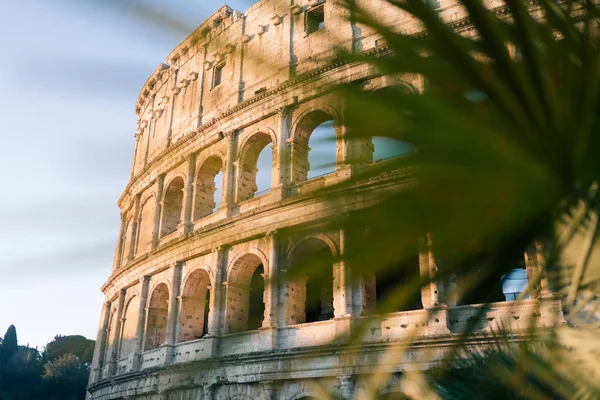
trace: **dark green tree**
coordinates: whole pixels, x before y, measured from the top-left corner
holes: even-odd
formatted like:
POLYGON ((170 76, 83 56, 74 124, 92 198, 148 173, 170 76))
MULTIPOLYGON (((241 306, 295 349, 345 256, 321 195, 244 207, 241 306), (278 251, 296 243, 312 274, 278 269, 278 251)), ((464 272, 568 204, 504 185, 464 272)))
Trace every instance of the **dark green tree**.
POLYGON ((44 398, 48 400, 82 400, 85 396, 87 383, 89 375, 89 366, 73 354, 65 354, 49 362, 44 365, 43 384, 43 388, 44 398))
POLYGON ((43 355, 43 361, 44 363, 52 361, 66 354, 74 354, 81 362, 89 364, 92 360, 93 352, 95 341, 86 338, 80 335, 56 335, 53 340, 46 345, 43 355))
POLYGON ((0 355, 0 361, 5 361, 9 360, 12 356, 18 349, 18 345, 16 329, 14 325, 10 325, 5 334, 3 338, 2 343, 0 355))

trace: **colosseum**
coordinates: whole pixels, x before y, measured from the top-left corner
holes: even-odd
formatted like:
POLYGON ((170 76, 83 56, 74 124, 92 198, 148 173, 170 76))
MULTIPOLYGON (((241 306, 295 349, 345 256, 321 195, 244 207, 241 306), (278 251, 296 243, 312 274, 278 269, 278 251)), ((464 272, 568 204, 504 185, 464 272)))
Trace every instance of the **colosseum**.
MULTIPOLYGON (((422 288, 420 298, 408 308, 381 315, 369 315, 367 333, 362 336, 359 350, 338 340, 367 315, 390 282, 375 276, 352 279, 341 255, 353 243, 344 230, 317 230, 329 219, 372 203, 381 189, 410 182, 410 176, 400 170, 366 183, 334 205, 324 197, 328 188, 350 179, 357 170, 385 160, 392 146, 383 142, 348 141, 344 137, 344 103, 332 89, 336 84, 354 82, 374 91, 396 84, 418 92, 424 87, 419 76, 385 77, 368 65, 332 60, 335 45, 355 52, 386 53, 386 43, 369 28, 350 21, 348 11, 332 0, 261 0, 243 13, 224 5, 205 21, 161 63, 142 88, 135 109, 138 119, 135 151, 128 184, 120 198, 121 224, 112 273, 101 289, 105 296, 88 390, 92 399, 180 400, 187 399, 272 399, 291 400, 321 398, 320 387, 346 400, 361 398, 362 377, 377 368, 391 374, 380 394, 393 393, 407 370, 426 370, 444 357, 467 325, 475 326, 481 336, 474 335, 474 343, 486 342, 485 333, 501 325, 524 331, 532 324, 555 324, 561 306, 543 282, 529 299, 515 301, 509 292, 480 314, 481 305, 458 301, 450 289, 458 282, 433 280, 422 288), (295 259, 316 254, 326 277, 318 281, 308 276, 285 281, 285 273, 295 259), (399 359, 386 359, 386 350, 410 342, 399 359), (281 236, 282 229, 310 227, 305 235, 281 236), (334 137, 333 146, 317 145, 316 134, 334 137), (333 160, 333 168, 319 167, 319 160, 333 160)), ((355 0, 381 20, 412 34, 421 29, 412 19, 379 0, 355 0)), ((419 276, 432 277, 437 268, 425 239, 415 246, 414 269, 419 276)), ((455 29, 470 32, 463 10, 443 0, 438 3, 440 15, 455 29)), ((525 252, 522 271, 523 279, 540 269, 536 250, 525 252)), ((503 13, 501 3, 491 5, 503 13)))

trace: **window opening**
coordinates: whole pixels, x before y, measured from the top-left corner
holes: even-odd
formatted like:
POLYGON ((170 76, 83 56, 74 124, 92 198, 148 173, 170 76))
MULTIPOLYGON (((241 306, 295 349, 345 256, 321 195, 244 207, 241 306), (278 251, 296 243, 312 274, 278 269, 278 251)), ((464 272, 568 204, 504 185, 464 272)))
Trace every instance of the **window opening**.
POLYGON ((313 8, 308 10, 306 14, 306 29, 307 35, 317 31, 324 29, 325 25, 325 14, 324 12, 325 8, 325 4, 321 2, 321 4, 313 8))
POLYGON ((223 74, 223 70, 226 63, 222 63, 222 64, 215 66, 214 72, 213 75, 213 88, 214 88, 220 85, 222 81, 223 74))

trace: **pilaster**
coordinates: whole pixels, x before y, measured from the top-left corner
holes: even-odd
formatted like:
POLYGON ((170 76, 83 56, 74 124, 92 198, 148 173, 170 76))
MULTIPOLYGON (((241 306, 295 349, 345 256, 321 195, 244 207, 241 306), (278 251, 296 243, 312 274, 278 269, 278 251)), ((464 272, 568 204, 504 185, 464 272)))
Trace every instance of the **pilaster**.
POLYGON ((228 217, 232 215, 235 199, 235 188, 236 174, 235 163, 237 134, 235 131, 231 131, 224 134, 227 145, 227 156, 226 163, 224 167, 224 174, 222 196, 221 207, 225 207, 227 210, 226 215, 228 217))
POLYGON ((177 340, 176 334, 179 317, 179 313, 178 300, 180 296, 180 292, 183 263, 174 263, 171 265, 172 279, 172 286, 169 299, 166 333, 166 341, 161 345, 164 349, 166 355, 165 358, 165 364, 171 363, 173 353, 172 349, 177 340))
POLYGON ((267 233, 267 237, 269 242, 269 268, 267 273, 264 277, 266 294, 265 298, 266 300, 263 327, 278 327, 278 317, 279 277, 278 273, 279 269, 280 252, 280 248, 277 231, 272 231, 267 233))
POLYGON ((192 153, 187 160, 188 164, 187 179, 185 188, 183 204, 182 216, 183 234, 187 234, 193 230, 192 217, 192 212, 194 199, 195 177, 196 167, 197 153, 192 153))
POLYGON ((140 217, 141 208, 140 206, 141 194, 139 194, 135 197, 134 208, 134 214, 131 222, 132 224, 131 234, 132 236, 129 244, 130 244, 128 249, 124 249, 126 256, 125 263, 133 259, 135 250, 135 245, 137 241, 139 221, 140 217))
POLYGON ((125 232, 126 224, 126 214, 121 212, 121 218, 118 238, 113 264, 113 271, 117 270, 121 265, 122 257, 124 252, 125 238, 126 230, 125 232))
POLYGON ((107 364, 107 375, 110 376, 114 375, 116 370, 117 358, 120 341, 120 337, 123 312, 125 298, 126 294, 126 290, 122 289, 119 294, 114 333, 112 340, 110 344, 109 353, 109 360, 107 364))
POLYGON ((340 383, 340 395, 342 400, 352 400, 353 398, 354 388, 354 384, 352 376, 348 375, 344 376, 337 377, 340 383))
POLYGON ((132 366, 133 371, 139 371, 141 367, 141 357, 143 350, 144 334, 146 322, 146 312, 149 288, 150 278, 151 277, 145 276, 140 279, 139 284, 141 287, 139 292, 140 294, 140 298, 138 316, 138 321, 136 330, 132 366))
POLYGON ((155 204, 154 227, 152 234, 152 250, 156 249, 159 243, 160 223, 162 212, 162 200, 164 187, 165 173, 158 176, 156 185, 157 185, 155 204))
POLYGON ((102 306, 100 325, 98 329, 95 348, 92 363, 92 374, 91 372, 89 383, 98 382, 102 377, 102 373, 103 361, 102 357, 105 353, 108 340, 107 334, 108 332, 108 326, 110 315, 111 302, 105 301, 102 306))

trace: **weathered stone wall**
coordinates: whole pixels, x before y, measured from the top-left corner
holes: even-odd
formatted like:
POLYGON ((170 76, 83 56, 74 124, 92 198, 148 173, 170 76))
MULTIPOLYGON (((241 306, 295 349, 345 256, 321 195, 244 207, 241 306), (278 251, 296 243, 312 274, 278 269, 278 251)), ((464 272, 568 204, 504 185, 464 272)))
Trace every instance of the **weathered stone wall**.
MULTIPOLYGON (((335 45, 358 52, 386 46, 370 29, 350 22, 347 11, 336 2, 262 0, 243 14, 224 5, 169 55, 166 65, 162 63, 143 86, 136 108, 139 124, 130 181, 119 201, 122 220, 112 273, 102 289, 105 295, 89 387, 92 399, 182 400, 187 399, 299 399, 317 395, 316 382, 348 399, 361 395, 360 377, 379 364, 383 353, 392 344, 418 336, 419 345, 409 348, 402 360, 387 367, 398 376, 405 369, 426 369, 446 354, 457 334, 478 317, 476 329, 483 334, 504 325, 522 331, 528 327, 555 324, 561 309, 544 286, 528 301, 495 303, 482 315, 477 304, 457 306, 450 290, 455 283, 433 281, 421 290, 421 308, 366 318, 377 302, 377 279, 374 275, 351 280, 349 265, 329 260, 333 287, 310 293, 310 275, 286 279, 286 273, 300 258, 325 249, 334 258, 361 242, 345 231, 329 231, 286 239, 278 233, 285 228, 319 226, 322 222, 373 203, 387 187, 414 184, 407 171, 395 171, 378 181, 366 182, 335 205, 314 192, 338 184, 372 163, 373 142, 368 139, 350 144, 344 138, 344 103, 329 90, 334 84, 356 82, 371 91, 398 84, 415 91, 424 89, 419 76, 380 76, 367 65, 329 62, 335 45), (319 124, 333 120, 336 135, 335 172, 308 180, 311 133, 319 124), (256 195, 257 156, 268 145, 272 151, 271 189, 256 195), (359 323, 367 323, 362 353, 351 353, 335 341, 359 323), (323 6, 324 27, 307 33, 308 15, 323 6), (319 300, 321 315, 307 323, 308 297, 319 300), (305 349, 328 345, 307 358, 305 349), (253 282, 260 282, 265 287, 257 295, 253 282), (260 328, 247 331, 250 320, 260 328)), ((408 33, 421 30, 409 17, 377 0, 356 0, 359 5, 374 12, 380 20, 408 33)), ((424 278, 435 276, 436 269, 427 238, 421 238, 414 254, 419 253, 418 271, 424 278)), ((470 35, 461 10, 446 0, 440 0, 440 15, 470 35)), ((540 265, 535 255, 528 253, 527 274, 535 274, 540 265)), ((474 345, 486 342, 483 335, 474 345)))

